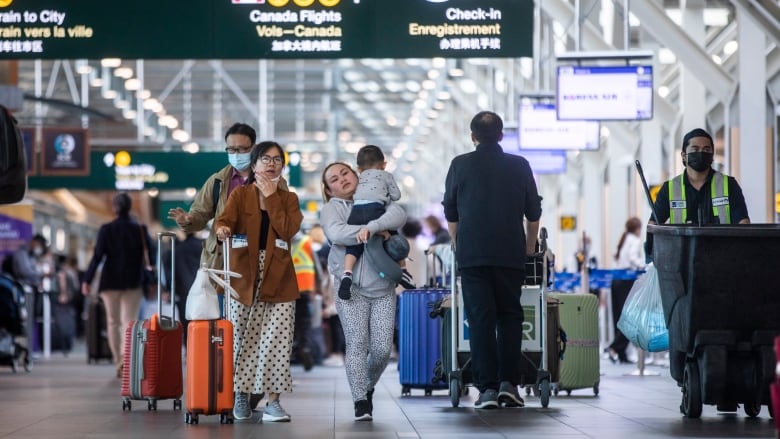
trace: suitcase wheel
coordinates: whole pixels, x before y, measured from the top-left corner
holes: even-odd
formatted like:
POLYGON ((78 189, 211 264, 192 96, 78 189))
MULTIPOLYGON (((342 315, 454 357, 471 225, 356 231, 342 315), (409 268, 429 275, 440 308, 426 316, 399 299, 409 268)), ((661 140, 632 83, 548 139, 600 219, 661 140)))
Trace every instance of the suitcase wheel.
POLYGON ((148 411, 157 411, 157 404, 156 400, 150 400, 152 399, 148 400, 148 404, 147 405, 148 411))
POLYGON ((431 396, 432 394, 432 389, 425 389, 425 396, 431 396))
POLYGON ((188 424, 198 424, 198 415, 190 412, 186 412, 185 415, 185 423, 188 424))
POLYGON ((220 424, 232 424, 234 423, 234 419, 229 414, 223 413, 221 414, 220 415, 220 424))
POLYGON ((125 410, 129 411, 133 408, 132 407, 130 399, 126 398, 124 398, 122 402, 122 410, 125 411, 125 410))
POLYGON ((411 388, 408 386, 402 386, 401 396, 410 396, 411 392, 411 388))
POLYGON ((173 409, 176 410, 181 410, 182 408, 182 401, 179 399, 175 399, 173 402, 173 409))

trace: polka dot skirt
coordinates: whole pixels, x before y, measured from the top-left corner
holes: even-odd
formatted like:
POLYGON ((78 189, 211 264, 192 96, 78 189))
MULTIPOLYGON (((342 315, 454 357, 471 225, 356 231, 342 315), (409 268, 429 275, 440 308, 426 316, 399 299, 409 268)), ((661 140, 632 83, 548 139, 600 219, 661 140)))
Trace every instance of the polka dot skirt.
POLYGON ((234 324, 234 391, 249 393, 280 393, 292 391, 292 382, 290 370, 290 357, 293 337, 295 302, 275 303, 259 302, 259 298, 262 285, 262 276, 266 251, 261 249, 259 261, 257 283, 255 289, 254 306, 246 306, 235 300, 231 303, 230 321, 234 324))

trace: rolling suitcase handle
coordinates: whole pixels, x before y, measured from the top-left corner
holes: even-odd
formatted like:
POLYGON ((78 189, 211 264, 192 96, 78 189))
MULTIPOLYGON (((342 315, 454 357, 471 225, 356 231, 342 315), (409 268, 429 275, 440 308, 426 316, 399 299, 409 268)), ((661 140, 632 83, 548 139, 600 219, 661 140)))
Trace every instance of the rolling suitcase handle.
POLYGON ((174 329, 176 326, 175 303, 175 277, 173 274, 175 267, 175 248, 176 234, 173 232, 157 232, 157 313, 159 317, 159 322, 162 329, 174 329), (163 316, 162 309, 162 245, 163 237, 169 237, 171 244, 171 263, 170 296, 171 309, 170 319, 166 325, 167 316, 163 316))

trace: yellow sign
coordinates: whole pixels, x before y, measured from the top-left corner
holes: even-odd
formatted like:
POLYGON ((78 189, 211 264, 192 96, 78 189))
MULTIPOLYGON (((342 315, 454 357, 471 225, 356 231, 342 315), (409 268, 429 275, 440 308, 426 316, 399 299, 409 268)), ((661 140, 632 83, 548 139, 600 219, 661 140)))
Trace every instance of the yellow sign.
POLYGON ((576 216, 560 216, 560 227, 561 231, 576 231, 576 216))
POLYGON ((780 192, 779 192, 777 193, 776 194, 776 213, 780 213, 780 192))
POLYGON ((657 195, 660 190, 662 185, 654 185, 649 188, 651 199, 655 202, 657 195))

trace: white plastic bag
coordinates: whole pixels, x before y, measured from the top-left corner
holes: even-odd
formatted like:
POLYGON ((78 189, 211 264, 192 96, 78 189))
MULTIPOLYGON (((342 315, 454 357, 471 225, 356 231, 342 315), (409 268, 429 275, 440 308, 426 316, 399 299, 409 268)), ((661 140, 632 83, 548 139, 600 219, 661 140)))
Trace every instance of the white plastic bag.
POLYGON ((669 349, 669 336, 665 321, 658 277, 656 268, 651 264, 645 273, 638 278, 632 287, 627 298, 617 325, 619 330, 625 335, 627 339, 634 343, 642 349, 649 352, 661 352, 669 349))
POLYGON ((203 268, 198 270, 196 277, 189 291, 186 302, 185 314, 186 320, 212 320, 220 318, 220 308, 216 289, 210 281, 209 271, 203 268))

